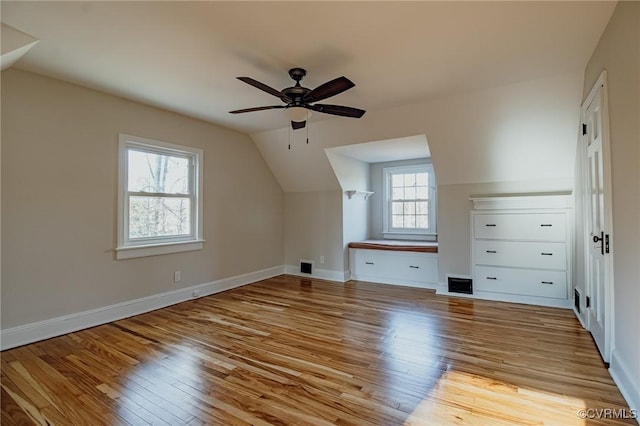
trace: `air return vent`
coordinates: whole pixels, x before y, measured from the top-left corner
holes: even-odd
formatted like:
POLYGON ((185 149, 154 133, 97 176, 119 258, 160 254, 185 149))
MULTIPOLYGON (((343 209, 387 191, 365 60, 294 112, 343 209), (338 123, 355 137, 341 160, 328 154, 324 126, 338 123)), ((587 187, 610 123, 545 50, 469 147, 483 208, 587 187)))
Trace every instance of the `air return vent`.
POLYGON ((448 292, 454 293, 473 294, 472 287, 472 279, 470 278, 453 277, 449 276, 448 279, 448 292))
POLYGON ((312 274, 313 262, 311 261, 305 260, 301 260, 300 263, 300 272, 306 274, 312 274))

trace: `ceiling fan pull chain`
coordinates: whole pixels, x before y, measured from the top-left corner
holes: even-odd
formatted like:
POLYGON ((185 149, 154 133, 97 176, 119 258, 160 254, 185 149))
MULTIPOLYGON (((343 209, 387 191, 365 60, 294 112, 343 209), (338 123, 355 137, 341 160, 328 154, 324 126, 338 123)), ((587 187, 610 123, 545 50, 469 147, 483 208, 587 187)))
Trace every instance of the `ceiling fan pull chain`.
POLYGON ((306 143, 309 144, 309 130, 310 122, 307 122, 306 125, 306 143))
POLYGON ((288 150, 291 150, 291 132, 292 132, 291 128, 287 125, 288 131, 288 150))

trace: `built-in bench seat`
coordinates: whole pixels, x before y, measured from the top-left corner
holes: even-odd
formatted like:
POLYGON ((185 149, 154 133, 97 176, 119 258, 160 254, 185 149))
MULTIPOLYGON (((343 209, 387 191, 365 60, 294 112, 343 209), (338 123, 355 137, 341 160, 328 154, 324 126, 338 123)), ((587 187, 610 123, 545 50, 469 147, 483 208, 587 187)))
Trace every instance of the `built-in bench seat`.
POLYGON ((438 280, 438 263, 437 258, 438 246, 437 242, 408 241, 392 240, 367 240, 349 243, 350 261, 350 279, 426 288, 436 288, 438 280))

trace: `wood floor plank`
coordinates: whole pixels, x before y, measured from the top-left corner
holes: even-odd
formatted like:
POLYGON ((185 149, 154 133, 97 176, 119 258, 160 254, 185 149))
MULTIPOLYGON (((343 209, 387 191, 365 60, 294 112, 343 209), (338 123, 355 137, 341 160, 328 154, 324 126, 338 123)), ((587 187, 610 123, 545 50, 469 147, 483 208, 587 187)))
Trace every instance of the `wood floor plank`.
POLYGON ((601 361, 590 334, 583 330, 570 310, 438 296, 429 290, 352 281, 344 284, 286 276, 280 276, 228 291, 1 353, 0 419, 3 425, 120 425, 417 425, 526 425, 537 424, 589 426, 634 424, 633 419, 581 419, 577 412, 582 409, 630 410, 601 361))

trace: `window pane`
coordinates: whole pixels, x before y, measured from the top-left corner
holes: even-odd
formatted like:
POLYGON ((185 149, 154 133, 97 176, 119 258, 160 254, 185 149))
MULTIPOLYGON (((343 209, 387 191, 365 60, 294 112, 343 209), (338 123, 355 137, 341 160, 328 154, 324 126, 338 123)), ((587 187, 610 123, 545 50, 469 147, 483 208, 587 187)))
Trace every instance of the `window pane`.
POLYGON ((395 174, 393 175, 392 176, 392 187, 400 187, 404 186, 404 175, 402 174, 395 174))
POLYGON ((404 199, 404 189, 402 188, 393 188, 392 200, 400 200, 404 199))
POLYGON ((405 216, 404 219, 404 224, 405 228, 415 228, 416 225, 415 216, 405 216))
POLYGON ((392 205, 392 214, 396 215, 401 214, 399 215, 403 214, 404 210, 404 203, 400 202, 393 202, 392 205))
POLYGON ((189 194, 189 158, 158 154, 128 149, 128 191, 139 192, 165 193, 178 194, 189 194))
POLYGON ((419 186, 429 186, 428 179, 428 173, 424 172, 425 173, 417 173, 416 180, 416 184, 419 186))
POLYGON ((191 200, 187 197, 172 197, 170 198, 162 197, 131 196, 129 200, 129 239, 155 237, 191 235, 191 200))
POLYGON ((428 202, 417 202, 416 205, 416 214, 428 214, 428 202))
POLYGON ((395 228, 400 228, 404 227, 404 217, 401 215, 393 215, 392 218, 392 227, 395 228))
POLYGON ((407 202, 405 203, 404 204, 404 214, 407 215, 411 215, 415 214, 415 202, 407 202))
POLYGON ((429 227, 429 223, 428 216, 426 215, 417 215, 416 218, 416 227, 419 228, 425 228, 425 229, 429 227))
POLYGON ((415 186, 416 182, 416 174, 414 173, 404 174, 405 178, 404 177, 405 182, 405 187, 411 186, 415 186))
POLYGON ((426 187, 418 187, 416 188, 417 192, 417 199, 428 199, 428 188, 426 187))
POLYGON ((416 199, 416 188, 414 187, 406 187, 405 190, 405 199, 409 200, 416 199))

